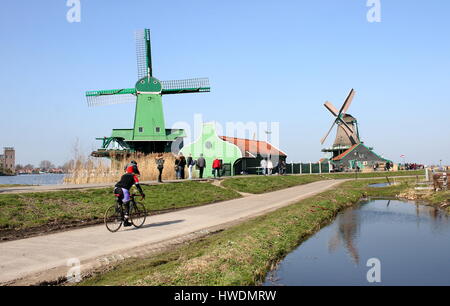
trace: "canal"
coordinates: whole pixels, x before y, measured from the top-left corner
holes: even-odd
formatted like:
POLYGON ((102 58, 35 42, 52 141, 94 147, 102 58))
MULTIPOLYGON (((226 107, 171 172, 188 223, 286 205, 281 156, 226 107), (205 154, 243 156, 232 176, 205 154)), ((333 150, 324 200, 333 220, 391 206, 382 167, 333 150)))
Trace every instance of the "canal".
POLYGON ((361 203, 340 213, 332 224, 322 229, 292 252, 279 264, 278 268, 267 275, 264 285, 423 285, 450 285, 450 220, 446 213, 432 207, 395 200, 384 200, 378 199, 361 203), (378 276, 382 282, 374 283, 368 281, 367 275, 373 268, 373 262, 369 266, 367 262, 374 259, 379 263, 378 276))

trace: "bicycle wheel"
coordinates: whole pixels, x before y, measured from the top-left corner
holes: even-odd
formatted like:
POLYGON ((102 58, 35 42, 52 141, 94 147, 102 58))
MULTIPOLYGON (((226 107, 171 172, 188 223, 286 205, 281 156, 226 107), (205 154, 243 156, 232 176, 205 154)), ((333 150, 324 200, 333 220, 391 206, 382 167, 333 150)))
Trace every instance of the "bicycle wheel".
POLYGON ((111 232, 116 232, 119 230, 122 225, 122 218, 120 208, 116 205, 112 205, 114 206, 109 207, 105 213, 104 220, 106 228, 111 232))
POLYGON ((141 227, 145 222, 147 214, 146 208, 143 204, 136 202, 135 202, 130 205, 130 219, 133 225, 137 228, 141 227))

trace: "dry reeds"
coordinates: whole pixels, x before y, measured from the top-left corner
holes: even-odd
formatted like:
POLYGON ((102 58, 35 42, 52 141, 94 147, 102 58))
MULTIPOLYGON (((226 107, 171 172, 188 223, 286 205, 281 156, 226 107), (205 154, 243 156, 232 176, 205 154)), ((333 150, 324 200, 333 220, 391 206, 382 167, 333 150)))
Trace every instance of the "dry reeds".
MULTIPOLYGON (((71 163, 69 174, 64 178, 64 183, 69 184, 109 183, 118 181, 124 173, 124 168, 131 160, 135 160, 138 164, 140 174, 140 181, 152 181, 157 180, 159 173, 155 160, 158 154, 152 154, 146 155, 139 153, 133 153, 124 158, 118 155, 112 155, 109 159, 103 158, 88 157, 88 158, 78 155, 75 161, 71 163)), ((176 178, 174 167, 176 157, 171 153, 164 153, 163 157, 165 161, 164 168, 162 176, 163 180, 172 180, 176 178)))

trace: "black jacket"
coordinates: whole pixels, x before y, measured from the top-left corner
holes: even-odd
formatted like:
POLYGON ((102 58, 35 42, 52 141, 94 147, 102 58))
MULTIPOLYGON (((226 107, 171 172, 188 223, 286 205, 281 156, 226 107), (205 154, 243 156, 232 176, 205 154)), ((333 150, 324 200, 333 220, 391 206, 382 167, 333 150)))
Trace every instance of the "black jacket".
POLYGON ((136 185, 137 188, 142 195, 143 193, 142 188, 140 187, 138 178, 133 174, 131 173, 127 173, 123 175, 118 183, 116 183, 115 187, 122 188, 129 190, 134 185, 136 185))

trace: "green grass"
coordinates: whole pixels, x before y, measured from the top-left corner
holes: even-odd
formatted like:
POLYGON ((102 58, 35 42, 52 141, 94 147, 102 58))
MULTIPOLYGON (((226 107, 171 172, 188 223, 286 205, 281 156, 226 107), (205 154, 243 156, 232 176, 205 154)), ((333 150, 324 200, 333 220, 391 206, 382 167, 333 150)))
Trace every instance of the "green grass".
POLYGON ((359 201, 361 197, 369 195, 386 196, 393 196, 409 187, 406 182, 399 185, 385 188, 367 188, 368 184, 376 181, 349 181, 334 189, 304 200, 266 215, 258 217, 219 233, 170 251, 146 258, 128 259, 104 274, 97 275, 82 282, 81 285, 231 285, 252 285, 259 284, 273 265, 298 246, 298 244, 320 229, 324 225, 333 220, 337 212, 359 201))
MULTIPOLYGON (((425 200, 436 206, 440 206, 443 204, 450 204, 450 190, 446 190, 448 191, 442 191, 433 193, 422 198, 425 200)), ((450 212, 450 207, 449 205, 446 209, 449 214, 450 212)))
POLYGON ((222 182, 222 186, 228 188, 241 192, 257 194, 283 189, 298 185, 305 184, 325 179, 317 175, 305 175, 303 176, 263 176, 230 178, 226 179, 222 182))
MULTIPOLYGON (((291 187, 298 185, 305 184, 325 179, 353 179, 356 177, 355 173, 333 173, 329 174, 298 175, 276 176, 264 176, 242 177, 238 177, 228 178, 223 181, 222 186, 228 188, 241 192, 257 194, 274 191, 291 187)), ((380 178, 400 176, 408 176, 423 175, 423 171, 402 171, 400 172, 384 172, 358 173, 356 178, 380 178)))
MULTIPOLYGON (((114 203, 114 198, 111 187, 102 189, 80 190, 14 194, 0 194, 0 229, 24 229, 31 228, 46 224, 61 224, 91 220, 102 219, 106 209, 114 203)), ((237 192, 221 188, 208 183, 194 182, 182 182, 184 183, 165 184, 150 186, 142 186, 147 198, 143 202, 149 211, 153 211, 189 207, 241 197, 237 192)))
MULTIPOLYGON (((376 172, 358 173, 357 176, 359 178, 369 178, 384 177, 389 176, 387 177, 406 176, 417 176, 417 175, 421 176, 425 175, 425 174, 424 170, 416 170, 412 171, 408 171, 388 172, 376 172)), ((353 178, 355 177, 355 173, 332 173, 328 174, 322 174, 327 177, 336 179, 347 178, 353 178)))

